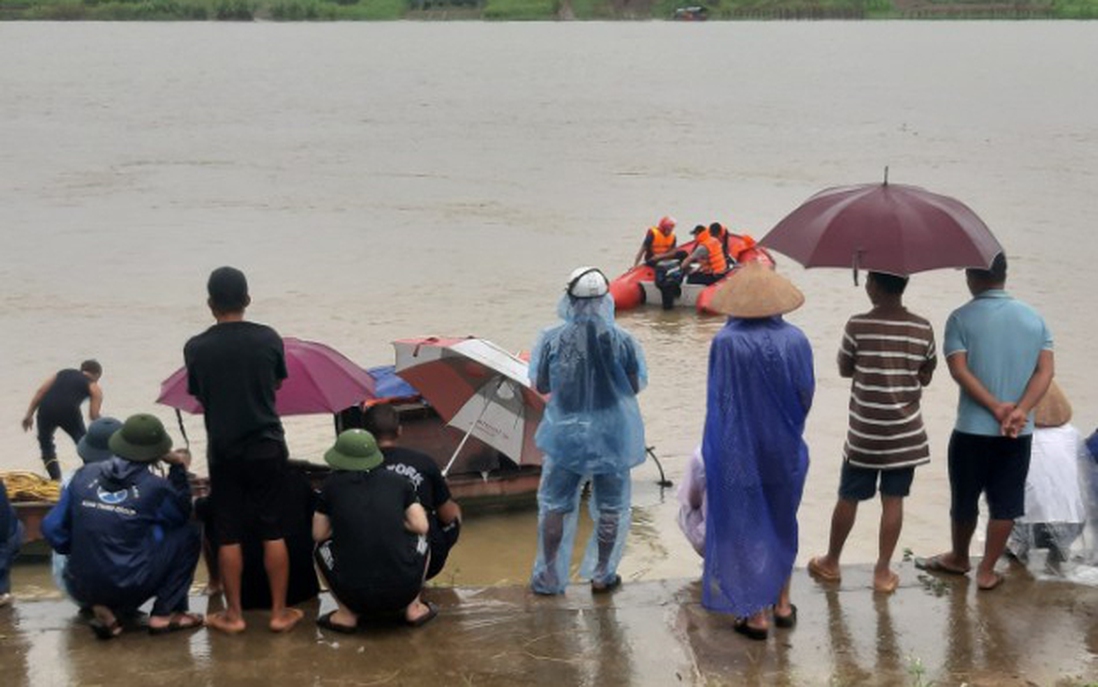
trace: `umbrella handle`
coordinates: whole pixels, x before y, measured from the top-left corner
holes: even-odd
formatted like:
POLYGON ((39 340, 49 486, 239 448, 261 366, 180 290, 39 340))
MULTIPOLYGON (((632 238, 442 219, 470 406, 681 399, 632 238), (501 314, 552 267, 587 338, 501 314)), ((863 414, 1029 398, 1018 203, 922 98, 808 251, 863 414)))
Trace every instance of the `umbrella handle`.
MULTIPOLYGON (((476 419, 471 425, 456 448, 449 461, 442 471, 442 477, 447 477, 449 472, 457 457, 469 438, 471 434, 485 413, 490 404, 490 399, 486 396, 484 405, 476 419)), ((504 380, 501 376, 497 382, 496 392, 502 385, 504 380)))
POLYGON ((179 428, 185 443, 186 448, 189 453, 190 450, 189 439, 187 435, 183 421, 182 416, 180 409, 176 408, 175 411, 179 428))

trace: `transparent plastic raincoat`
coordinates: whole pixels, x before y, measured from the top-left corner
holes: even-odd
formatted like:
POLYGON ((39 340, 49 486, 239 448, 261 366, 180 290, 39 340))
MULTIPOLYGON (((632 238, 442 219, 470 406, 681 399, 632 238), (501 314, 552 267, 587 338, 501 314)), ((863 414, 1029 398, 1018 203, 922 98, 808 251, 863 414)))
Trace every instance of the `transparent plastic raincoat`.
POLYGON ((596 523, 579 575, 601 586, 614 583, 629 526, 631 488, 629 470, 645 460, 644 430, 636 395, 647 383, 647 369, 642 350, 629 333, 614 324, 614 307, 611 295, 592 298, 573 298, 565 294, 557 308, 563 322, 541 332, 530 358, 530 378, 539 391, 551 393, 534 440, 545 454, 539 491, 539 546, 531 583, 535 593, 561 594, 567 585, 571 551, 578 520, 577 507, 583 482, 592 479, 591 516, 596 523))
POLYGON ((798 547, 797 513, 808 468, 808 448, 802 436, 815 389, 812 353, 809 342, 801 330, 777 317, 754 319, 731 318, 715 338, 710 349, 706 420, 702 444, 707 488, 707 505, 702 605, 711 610, 747 617, 775 603, 792 570, 798 547))
POLYGON ((1025 514, 1016 520, 1008 542, 1008 550, 1020 560, 1027 561, 1030 549, 1048 549, 1047 561, 1055 564, 1069 560, 1071 547, 1082 532, 1087 519, 1084 488, 1086 483, 1080 479, 1090 458, 1082 436, 1074 426, 1067 424, 1057 427, 1036 427, 1033 431, 1030 466, 1026 477, 1025 494, 1025 514))

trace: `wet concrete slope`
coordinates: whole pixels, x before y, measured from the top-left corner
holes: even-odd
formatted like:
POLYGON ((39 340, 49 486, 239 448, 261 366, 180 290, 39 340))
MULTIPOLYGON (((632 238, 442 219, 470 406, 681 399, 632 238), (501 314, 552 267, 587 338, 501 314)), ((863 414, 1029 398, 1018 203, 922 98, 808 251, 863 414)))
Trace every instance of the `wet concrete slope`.
MULTIPOLYGON (((798 627, 774 632, 766 642, 753 642, 733 632, 731 619, 708 613, 700 606, 700 582, 692 579, 628 583, 612 596, 593 597, 586 586, 573 586, 563 598, 536 598, 520 587, 432 588, 428 596, 443 608, 438 619, 418 630, 374 621, 353 637, 319 631, 312 623, 317 613, 332 607, 327 595, 306 607, 307 622, 286 637, 266 632, 262 614, 248 614, 252 627, 241 637, 226 637, 204 630, 154 638, 136 629, 111 642, 96 641, 68 603, 56 600, 18 601, 13 608, 0 610, 0 674, 8 687, 59 685, 265 685, 680 685, 1084 685, 1098 681, 1098 588, 1064 582, 1036 581, 1023 571, 1013 572, 1004 586, 993 592, 978 592, 967 577, 931 577, 904 565, 902 588, 890 598, 872 593, 868 568, 847 569, 842 585, 820 586, 800 570, 795 574, 794 599, 800 610, 798 627)), ((194 597, 194 610, 206 610, 206 598, 194 597)))

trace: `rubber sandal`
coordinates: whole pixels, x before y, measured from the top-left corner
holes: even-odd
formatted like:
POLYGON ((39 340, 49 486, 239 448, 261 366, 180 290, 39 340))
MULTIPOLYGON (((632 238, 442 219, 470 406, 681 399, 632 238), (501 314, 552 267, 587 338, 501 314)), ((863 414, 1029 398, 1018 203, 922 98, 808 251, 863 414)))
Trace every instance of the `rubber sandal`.
POLYGON ((767 629, 753 627, 747 624, 747 619, 736 621, 734 628, 735 632, 743 635, 753 640, 760 641, 764 641, 768 638, 769 630, 767 629))
POLYGON ((89 626, 97 638, 101 640, 110 640, 118 637, 123 631, 122 625, 116 620, 112 623, 108 623, 98 618, 94 618, 89 622, 89 626))
POLYGON ((318 616, 316 620, 316 624, 323 629, 329 630, 337 633, 351 635, 356 634, 358 630, 357 626, 350 626, 337 623, 332 620, 332 616, 338 611, 332 611, 325 614, 318 616))
POLYGON ((153 636, 157 636, 182 631, 196 629, 200 628, 204 626, 204 621, 203 617, 195 614, 185 613, 174 614, 167 625, 160 627, 148 626, 148 633, 153 636), (183 622, 185 618, 190 622, 183 622))
POLYGON ((923 570, 928 572, 955 575, 967 575, 970 569, 963 570, 949 567, 944 564, 941 559, 942 555, 941 554, 925 558, 915 558, 914 564, 917 569, 923 570))
POLYGON ((611 592, 618 588, 622 585, 622 579, 620 575, 616 574, 609 581, 599 584, 593 581, 591 583, 591 590, 593 594, 603 594, 611 592))
POLYGON ((797 609, 796 605, 791 604, 791 612, 786 615, 773 614, 774 625, 779 628, 787 629, 791 629, 796 626, 797 620, 797 609))
POLYGON ((825 582, 832 582, 836 583, 841 581, 841 574, 834 573, 824 568, 819 562, 819 557, 812 557, 807 564, 807 569, 810 575, 819 580, 825 582))
POLYGON ((437 616, 439 611, 437 605, 429 601, 423 603, 428 609, 428 611, 419 617, 413 620, 405 620, 408 626, 417 628, 421 627, 432 620, 437 616))

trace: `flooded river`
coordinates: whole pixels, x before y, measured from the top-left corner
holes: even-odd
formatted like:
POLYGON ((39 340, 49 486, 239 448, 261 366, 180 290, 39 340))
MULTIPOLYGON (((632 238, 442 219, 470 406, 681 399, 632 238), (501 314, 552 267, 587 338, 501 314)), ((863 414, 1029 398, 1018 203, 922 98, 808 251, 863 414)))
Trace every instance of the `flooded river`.
MULTIPOLYGON (((1045 313, 1056 339, 1058 375, 1084 432, 1098 424, 1098 370, 1089 355, 1097 330, 1089 278, 1098 259, 1094 230, 1098 161, 1098 24, 1073 22, 549 23, 514 24, 397 22, 373 24, 0 24, 0 231, 4 240, 0 260, 0 469, 40 469, 35 441, 18 426, 34 388, 56 370, 94 356, 104 364, 104 412, 119 417, 150 410, 175 427, 170 409, 154 405, 159 383, 181 364, 183 341, 210 324, 203 285, 211 268, 232 263, 250 275, 254 303, 248 314, 288 335, 327 342, 365 366, 392 363, 392 339, 429 334, 482 336, 513 350, 529 349, 540 327, 551 324, 566 275, 577 265, 593 264, 614 275, 628 268, 646 227, 668 212, 685 228, 716 220, 759 237, 810 194, 827 186, 880 180, 887 164, 892 182, 919 185, 963 199, 988 223, 1009 252, 1010 290, 1045 313)), ((778 265, 806 292, 807 305, 789 317, 815 344, 818 390, 808 427, 812 464, 801 514, 801 562, 824 548, 845 430, 848 386, 833 364, 845 318, 868 305, 844 270, 805 271, 786 260, 778 265)), ((642 398, 648 440, 676 484, 703 423, 706 354, 721 319, 646 310, 619 315, 646 349, 652 379, 642 398)), ((676 529, 674 490, 661 490, 651 461, 634 471, 635 528, 621 571, 629 579, 692 576, 701 566, 676 529)), ((944 457, 956 399, 956 388, 942 369, 924 397, 934 462, 917 473, 900 548, 935 551, 948 543, 948 486, 944 457)), ((533 558, 535 519, 530 511, 470 519, 448 569, 456 585, 522 581, 533 558)), ((917 276, 908 291, 908 305, 941 329, 949 312, 968 297, 959 271, 917 276)), ((287 421, 292 454, 316 461, 332 438, 329 417, 287 421)), ((877 506, 866 505, 847 548, 851 563, 875 557, 877 506)), ((186 418, 196 452, 203 449, 201 419, 186 418)), ((64 463, 77 464, 70 442, 59 438, 64 463)))

